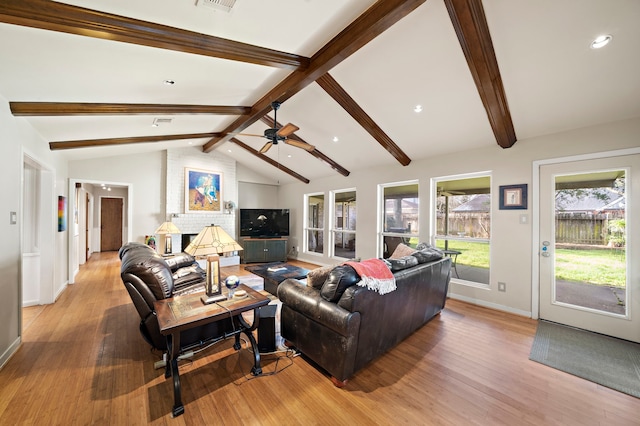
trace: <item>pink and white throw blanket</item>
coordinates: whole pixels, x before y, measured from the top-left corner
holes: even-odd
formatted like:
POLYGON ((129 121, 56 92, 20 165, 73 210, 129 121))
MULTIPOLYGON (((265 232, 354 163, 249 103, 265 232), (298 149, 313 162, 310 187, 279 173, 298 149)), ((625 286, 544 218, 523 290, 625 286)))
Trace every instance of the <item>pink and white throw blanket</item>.
POLYGON ((360 262, 345 262, 345 264, 353 267, 360 277, 360 281, 356 284, 362 287, 366 287, 370 290, 373 290, 382 295, 392 292, 396 289, 396 283, 395 278, 389 268, 382 259, 368 259, 360 262))

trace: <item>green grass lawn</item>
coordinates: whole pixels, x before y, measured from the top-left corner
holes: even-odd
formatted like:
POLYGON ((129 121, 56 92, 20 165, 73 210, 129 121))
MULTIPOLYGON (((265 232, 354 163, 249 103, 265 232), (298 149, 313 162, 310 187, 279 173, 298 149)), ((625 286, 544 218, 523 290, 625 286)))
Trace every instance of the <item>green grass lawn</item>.
POLYGON ((606 285, 610 285, 618 287, 625 287, 626 283, 626 262, 624 250, 609 250, 611 249, 595 250, 556 249, 556 279, 569 281, 586 282, 593 284, 606 285))
MULTIPOLYGON (((626 286, 626 262, 624 249, 613 250, 607 249, 600 250, 596 249, 589 250, 575 249, 557 249, 556 254, 556 279, 561 280, 622 287, 626 286)), ((448 247, 451 250, 456 250, 462 252, 457 258, 457 264, 485 268, 489 268, 489 244, 473 242, 451 240, 448 247)), ((438 248, 444 249, 444 241, 438 240, 436 244, 438 248)))

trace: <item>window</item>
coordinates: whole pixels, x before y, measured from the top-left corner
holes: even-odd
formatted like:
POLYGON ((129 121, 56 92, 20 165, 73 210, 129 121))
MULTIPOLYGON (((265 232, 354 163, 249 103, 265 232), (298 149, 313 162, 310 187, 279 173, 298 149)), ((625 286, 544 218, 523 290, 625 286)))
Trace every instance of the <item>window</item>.
POLYGON ((433 239, 437 247, 444 250, 454 261, 455 268, 452 272, 452 278, 485 285, 489 285, 490 262, 491 208, 490 176, 484 173, 437 179, 433 180, 434 191, 436 195, 433 218, 432 231, 433 239))
POLYGON ((380 246, 378 252, 382 257, 387 258, 393 253, 398 244, 403 243, 407 245, 415 247, 418 241, 419 227, 419 204, 418 185, 417 181, 380 185, 379 188, 380 198, 383 202, 380 210, 382 219, 382 230, 380 233, 380 246))
POLYGON ((324 194, 321 193, 317 194, 305 194, 305 206, 306 210, 305 215, 306 219, 304 233, 304 251, 311 253, 318 253, 322 254, 324 250, 324 194))
POLYGON ((332 219, 330 234, 332 239, 331 250, 332 248, 331 256, 350 259, 355 258, 356 228, 356 193, 354 189, 346 190, 336 191, 330 192, 332 209, 331 215, 332 219))

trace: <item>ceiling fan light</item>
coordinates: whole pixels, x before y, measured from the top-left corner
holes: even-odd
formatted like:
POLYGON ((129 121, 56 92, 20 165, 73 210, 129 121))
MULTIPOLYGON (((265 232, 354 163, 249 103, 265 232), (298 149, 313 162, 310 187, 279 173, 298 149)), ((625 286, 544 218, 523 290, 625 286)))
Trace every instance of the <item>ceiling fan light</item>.
POLYGON ((605 34, 607 35, 601 35, 597 37, 597 38, 593 40, 590 46, 593 49, 599 49, 609 44, 612 39, 611 35, 605 34))

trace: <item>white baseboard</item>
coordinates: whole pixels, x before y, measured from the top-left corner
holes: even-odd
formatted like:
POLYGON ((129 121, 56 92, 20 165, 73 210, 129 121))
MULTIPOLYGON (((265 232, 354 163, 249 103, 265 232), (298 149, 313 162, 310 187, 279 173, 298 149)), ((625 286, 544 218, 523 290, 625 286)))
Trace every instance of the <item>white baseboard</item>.
POLYGON ((532 312, 515 309, 507 306, 485 301, 480 299, 471 298, 466 296, 450 293, 449 297, 453 299, 459 300, 476 305, 505 312, 511 313, 517 315, 526 317, 531 318, 532 312))
POLYGON ((21 337, 18 337, 7 349, 0 357, 0 369, 2 369, 9 360, 16 352, 19 348, 21 344, 21 337))

